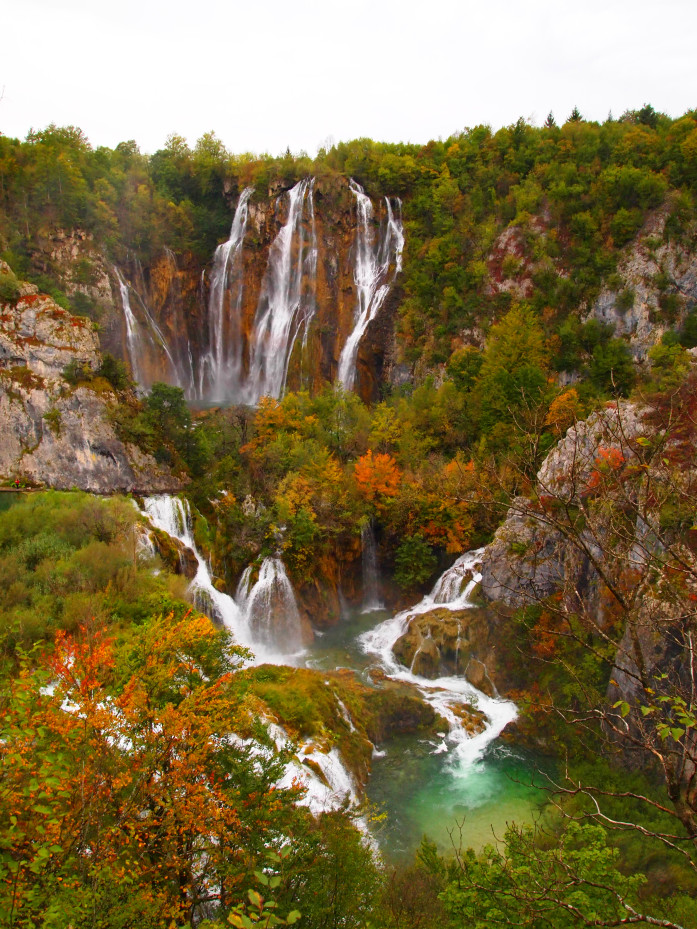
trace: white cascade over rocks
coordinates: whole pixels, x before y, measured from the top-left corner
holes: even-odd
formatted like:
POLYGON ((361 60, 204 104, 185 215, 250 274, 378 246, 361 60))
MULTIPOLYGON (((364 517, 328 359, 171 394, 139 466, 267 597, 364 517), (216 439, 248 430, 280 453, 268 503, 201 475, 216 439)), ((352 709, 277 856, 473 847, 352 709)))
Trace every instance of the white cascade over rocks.
MULTIPOLYGON (((133 379, 141 388, 150 388, 151 378, 146 367, 146 359, 151 358, 165 358, 166 378, 168 382, 185 390, 188 396, 192 395, 193 374, 189 355, 183 362, 176 359, 167 339, 138 290, 133 289, 139 308, 137 315, 131 304, 130 294, 132 289, 119 269, 114 267, 114 272, 118 281, 126 329, 127 353, 133 379)), ((167 259, 172 260, 173 255, 170 251, 167 259)))
POLYGON ((516 707, 511 701, 490 697, 478 690, 463 677, 451 676, 428 679, 418 676, 397 661, 393 653, 393 646, 406 631, 411 618, 439 607, 455 611, 475 607, 471 599, 473 592, 481 580, 480 568, 483 548, 464 554, 439 578, 430 594, 426 595, 417 605, 396 615, 361 636, 360 643, 365 652, 374 656, 389 677, 414 685, 423 697, 448 723, 449 731, 434 751, 450 754, 450 765, 455 776, 465 775, 474 763, 481 759, 489 745, 517 715, 516 707), (472 705, 485 714, 487 722, 483 731, 473 737, 466 731, 459 709, 464 705, 472 705))
POLYGON ((244 272, 242 248, 247 226, 249 200, 255 189, 247 186, 240 195, 235 212, 228 240, 220 245, 215 252, 211 274, 207 321, 209 345, 200 362, 198 389, 199 398, 217 402, 223 401, 239 393, 242 379, 242 357, 243 341, 241 310, 244 281, 244 272))
POLYGON ((372 524, 368 521, 363 527, 361 532, 362 560, 363 601, 362 610, 363 614, 385 609, 379 597, 379 569, 377 557, 377 549, 375 535, 372 524))
POLYGON ((197 548, 194 538, 190 507, 185 499, 164 494, 145 498, 144 511, 152 525, 176 539, 192 551, 196 558, 197 570, 189 588, 198 607, 231 631, 237 644, 250 649, 254 655, 253 663, 291 663, 291 659, 303 650, 299 615, 292 588, 280 559, 266 559, 262 564, 257 582, 251 584, 251 568, 244 573, 247 579, 241 603, 215 587, 208 564, 197 548), (276 617, 280 624, 278 629, 272 628, 264 612, 266 608, 270 617, 276 617))
POLYGON ((248 566, 241 577, 236 594, 236 600, 243 614, 255 647, 260 647, 267 653, 277 653, 281 644, 285 658, 303 652, 303 634, 301 621, 293 589, 282 561, 279 557, 268 557, 263 560, 254 581, 254 566, 248 566))
POLYGON ((316 302, 317 247, 313 197, 314 179, 306 178, 297 183, 289 192, 288 218, 270 248, 267 266, 257 307, 250 343, 249 372, 241 395, 246 403, 256 403, 261 396, 280 397, 284 392, 290 359, 299 334, 305 347, 309 324, 315 312, 316 302))

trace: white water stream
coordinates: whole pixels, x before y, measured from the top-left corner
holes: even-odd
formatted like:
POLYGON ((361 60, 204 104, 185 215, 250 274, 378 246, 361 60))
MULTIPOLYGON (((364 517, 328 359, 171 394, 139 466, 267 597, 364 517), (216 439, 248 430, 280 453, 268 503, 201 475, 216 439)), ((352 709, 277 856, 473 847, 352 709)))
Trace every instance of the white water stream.
MULTIPOLYGON (((161 363, 163 358, 169 370, 167 376, 168 380, 190 392, 193 378, 191 369, 187 372, 181 370, 182 365, 178 364, 161 329, 153 317, 144 300, 137 290, 132 289, 139 303, 142 323, 131 308, 130 295, 131 288, 118 268, 114 267, 114 272, 118 280, 126 328, 127 348, 132 377, 138 385, 144 388, 150 388, 150 380, 143 364, 148 357, 154 357, 161 363)), ((141 279, 143 273, 139 270, 141 279)))
POLYGON ((315 311, 316 297, 317 248, 313 197, 314 179, 304 178, 289 191, 288 218, 270 247, 268 261, 257 308, 251 340, 249 373, 244 391, 244 402, 256 403, 261 396, 279 397, 284 393, 289 363, 298 335, 302 333, 302 345, 306 342, 308 327, 315 311))
MULTIPOLYGON (((359 637, 358 643, 364 652, 377 659, 388 676, 413 685, 450 727, 430 753, 447 755, 446 763, 452 779, 467 779, 489 745, 516 716, 516 707, 509 701, 491 698, 478 691, 463 678, 454 676, 429 680, 415 675, 395 660, 392 649, 398 638, 405 632, 411 617, 438 607, 456 610, 472 607, 471 594, 480 579, 478 571, 481 555, 481 550, 464 554, 439 579, 430 594, 414 607, 391 618, 359 637), (488 723, 484 731, 472 737, 466 732, 457 709, 472 704, 487 716, 488 723)), ((201 609, 210 612, 232 632, 236 641, 254 652, 254 663, 306 664, 299 614, 292 588, 280 558, 266 558, 261 565, 255 582, 251 565, 243 574, 235 599, 215 589, 208 565, 196 547, 188 502, 175 497, 162 495, 145 498, 144 510, 153 525, 177 539, 193 551, 197 562, 197 573, 190 585, 201 609)), ((315 745, 302 745, 279 785, 290 784, 295 777, 304 783, 308 791, 304 801, 314 812, 339 808, 346 798, 352 805, 358 802, 357 791, 336 750, 324 751, 315 745), (321 778, 300 760, 309 754, 322 773, 321 778)), ((272 735, 280 745, 287 737, 281 728, 272 724, 272 735)))
POLYGON ((139 326, 136 318, 132 311, 130 304, 129 288, 119 270, 114 268, 119 285, 126 328, 127 348, 132 377, 138 385, 143 385, 143 373, 140 366, 141 352, 139 326))
POLYGON ((396 276, 401 271, 404 236, 401 215, 401 200, 396 200, 396 216, 386 196, 387 219, 380 231, 376 242, 373 227, 373 205, 361 186, 352 179, 348 182, 356 198, 358 223, 356 232, 354 277, 357 294, 357 302, 354 315, 354 328, 349 335, 340 355, 337 378, 337 382, 346 390, 351 390, 355 382, 357 356, 360 342, 369 324, 377 315, 387 295, 396 276))
POLYGON ((379 593, 379 571, 377 557, 377 549, 374 531, 372 525, 369 521, 361 530, 362 560, 363 599, 362 612, 367 613, 383 610, 384 606, 380 600, 379 593))
POLYGON ((214 256, 208 305, 209 348, 200 361, 198 396, 214 402, 224 401, 239 392, 242 378, 242 357, 243 341, 241 310, 244 279, 242 247, 247 226, 249 200, 254 190, 248 186, 240 195, 234 216, 228 240, 217 248, 214 256))
POLYGON ((415 685, 425 700, 448 722, 449 731, 434 751, 450 753, 452 772, 462 775, 471 765, 482 757, 488 746, 517 715, 516 706, 511 702, 486 696, 461 677, 453 676, 442 677, 432 680, 414 674, 396 660, 392 650, 396 642, 406 631, 412 616, 428 612, 437 607, 452 610, 472 608, 471 595, 481 578, 479 570, 483 550, 474 550, 463 555, 439 578, 430 594, 425 596, 417 605, 392 617, 361 636, 359 642, 364 651, 376 657, 389 677, 415 685), (487 716, 488 723, 483 732, 474 736, 468 736, 456 709, 463 705, 473 704, 487 716))
POLYGON ((245 573, 247 579, 245 595, 239 604, 233 597, 216 589, 212 579, 209 566, 196 547, 188 501, 167 495, 160 495, 145 498, 144 511, 152 524, 191 549, 197 560, 197 572, 189 587, 198 607, 204 612, 211 613, 232 632, 236 643, 254 651, 254 664, 271 663, 275 664, 292 663, 302 652, 302 639, 300 631, 300 620, 292 589, 279 558, 267 558, 261 563, 257 583, 250 584, 251 567, 245 573), (272 629, 263 626, 260 616, 262 605, 267 611, 264 616, 276 616, 282 624, 281 634, 274 637, 272 629))

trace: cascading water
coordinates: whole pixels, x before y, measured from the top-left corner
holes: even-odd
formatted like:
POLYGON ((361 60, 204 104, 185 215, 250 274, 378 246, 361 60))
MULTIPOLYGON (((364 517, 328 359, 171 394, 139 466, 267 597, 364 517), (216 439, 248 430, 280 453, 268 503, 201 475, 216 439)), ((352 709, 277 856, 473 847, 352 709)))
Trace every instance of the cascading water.
POLYGON ((254 190, 248 186, 240 195, 234 216, 228 240, 216 249, 213 265, 208 306, 209 349, 202 359, 199 377, 199 395, 214 401, 221 401, 235 396, 240 390, 242 374, 243 342, 241 311, 243 288, 243 262, 242 248, 247 225, 249 200, 254 190))
POLYGON ((352 179, 348 182, 356 198, 358 223, 356 236, 354 277, 357 291, 357 303, 354 316, 354 327, 342 350, 339 361, 337 380, 344 390, 351 390, 354 386, 359 345, 368 325, 377 315, 401 267, 404 239, 400 200, 396 199, 396 216, 388 198, 385 198, 387 218, 375 243, 373 225, 373 205, 361 186, 352 179))
POLYGON ((405 633, 412 616, 427 612, 437 607, 459 611, 474 606, 470 598, 481 577, 479 571, 482 549, 465 554, 438 580, 431 593, 414 607, 396 615, 360 637, 359 643, 366 652, 377 657, 389 676, 412 684, 418 688, 423 697, 448 723, 450 731, 435 751, 451 753, 452 772, 461 776, 483 755, 487 747, 518 714, 513 702, 487 697, 461 677, 443 677, 432 680, 419 677, 403 666, 395 659, 392 649, 399 638, 405 633), (466 731, 457 709, 464 704, 475 704, 489 719, 484 731, 472 738, 466 731))
MULTIPOLYGON (((192 399, 196 394, 193 359, 190 340, 176 337, 187 333, 187 328, 178 267, 175 254, 171 249, 165 246, 164 251, 166 259, 169 265, 172 284, 169 301, 171 310, 167 315, 170 332, 175 334, 174 338, 164 340, 167 346, 169 357, 173 365, 177 385, 183 388, 188 399, 192 399)), ((152 320, 158 331, 163 335, 161 328, 152 320)))
POLYGON ((268 558, 262 563, 256 583, 251 584, 252 566, 246 569, 237 591, 237 601, 228 595, 217 590, 213 583, 208 565, 197 549, 193 534, 189 502, 167 494, 144 498, 144 511, 151 523, 192 550, 197 560, 197 572, 191 583, 190 589, 199 608, 224 624, 233 634, 236 642, 253 651, 255 663, 276 663, 287 662, 303 650, 302 626, 293 591, 282 562, 277 558, 268 558))
POLYGON ((284 392, 290 359, 298 334, 302 331, 303 345, 306 341, 309 324, 315 311, 316 295, 317 248, 314 215, 313 195, 314 179, 305 178, 289 191, 288 219, 272 244, 256 313, 251 341, 249 371, 245 387, 242 392, 245 402, 254 403, 262 396, 280 397, 284 392), (306 212, 309 235, 304 220, 306 212))
POLYGON ((212 612, 214 617, 225 625, 233 633, 237 644, 252 648, 252 641, 243 615, 233 598, 217 590, 213 584, 208 565, 197 549, 193 536, 190 508, 188 501, 168 495, 158 495, 144 498, 144 512, 154 526, 176 539, 193 551, 197 562, 197 572, 189 587, 199 607, 205 612, 212 612))
POLYGON ((366 613, 384 609, 379 597, 379 575, 376 542, 372 525, 369 521, 362 529, 361 533, 362 553, 363 607, 361 612, 366 613))
MULTIPOLYGON (((167 371, 165 379, 176 386, 190 388, 193 382, 193 374, 182 372, 163 333, 150 312, 145 301, 135 288, 133 290, 139 305, 142 322, 138 319, 131 306, 130 297, 131 287, 125 280, 118 268, 114 267, 114 272, 118 280, 126 327, 127 347, 132 376, 138 385, 144 388, 149 388, 153 379, 149 377, 147 369, 147 359, 152 358, 161 361, 163 354, 167 371)), ((140 276, 142 280, 142 270, 140 276)))
POLYGON ((137 384, 142 385, 144 377, 140 365, 142 354, 140 327, 130 305, 129 288, 118 269, 114 269, 119 285, 126 328, 127 346, 128 356, 132 375, 137 384))
POLYGON ((256 582, 252 584, 253 566, 248 566, 242 576, 236 594, 236 599, 245 618, 246 624, 254 641, 268 651, 282 654, 286 656, 296 654, 303 650, 303 638, 301 621, 292 586, 288 578, 282 561, 276 557, 266 557, 260 566, 256 582))

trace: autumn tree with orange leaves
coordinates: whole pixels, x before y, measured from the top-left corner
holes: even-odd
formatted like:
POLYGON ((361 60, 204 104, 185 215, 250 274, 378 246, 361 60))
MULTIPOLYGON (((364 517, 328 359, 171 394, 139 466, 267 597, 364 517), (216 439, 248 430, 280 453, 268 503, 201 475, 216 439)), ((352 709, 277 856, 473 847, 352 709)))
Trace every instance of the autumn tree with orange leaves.
POLYGON ((0 738, 0 905, 10 927, 83 924, 90 914, 99 914, 97 925, 165 926, 187 924, 211 909, 238 904, 254 870, 264 865, 267 845, 278 844, 294 815, 294 791, 273 788, 282 766, 276 753, 253 752, 230 732, 249 733, 254 729, 232 685, 238 652, 204 616, 175 622, 170 617, 150 622, 122 647, 102 635, 58 636, 54 651, 33 667, 26 659, 18 677, 7 684, 2 699, 0 738))
POLYGON ((354 465, 354 474, 358 490, 361 496, 379 510, 384 509, 386 500, 396 496, 402 479, 402 475, 396 462, 389 454, 381 453, 374 455, 372 449, 368 450, 354 465))

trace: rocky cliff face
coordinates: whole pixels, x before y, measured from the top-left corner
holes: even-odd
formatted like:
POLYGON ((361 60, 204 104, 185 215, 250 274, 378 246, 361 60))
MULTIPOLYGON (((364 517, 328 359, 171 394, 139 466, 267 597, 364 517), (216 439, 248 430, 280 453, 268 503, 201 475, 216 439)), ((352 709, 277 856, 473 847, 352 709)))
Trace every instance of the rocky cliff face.
POLYGON ((180 485, 170 473, 160 468, 152 458, 133 446, 123 444, 118 438, 108 416, 109 404, 116 399, 105 382, 94 389, 82 386, 71 390, 61 374, 71 361, 95 371, 100 361, 97 335, 89 321, 69 314, 48 297, 38 294, 32 285, 24 285, 17 304, 0 306, 0 428, 4 437, 0 452, 0 479, 11 480, 16 478, 61 489, 78 488, 95 492, 176 490, 180 485))
POLYGON ((597 603, 598 587, 591 556, 601 555, 603 540, 599 525, 579 531, 576 545, 567 530, 566 512, 559 519, 558 507, 566 508, 567 513, 576 508, 592 487, 594 475, 605 460, 626 462, 635 455, 636 440, 651 433, 652 428, 645 420, 645 410, 625 402, 619 410, 613 405, 576 424, 547 456, 537 475, 536 499, 518 497, 512 501, 505 521, 497 531, 492 542, 485 550, 482 562, 482 594, 487 600, 515 608, 540 602, 554 593, 564 584, 575 587, 579 594, 597 603))
MULTIPOLYGON (((697 560, 693 518, 697 486, 694 464, 697 441, 693 412, 697 379, 694 370, 675 393, 642 406, 630 403, 610 406, 571 428, 539 469, 533 496, 514 500, 504 521, 482 558, 482 593, 487 600, 512 608, 536 606, 537 643, 554 650, 564 638, 585 652, 607 687, 604 704, 595 711, 609 740, 617 740, 630 761, 644 765, 649 755, 671 750, 666 723, 676 707, 690 704, 694 686, 694 602, 697 598, 697 560)), ((691 731, 684 736, 691 752, 697 744, 691 731)), ((580 671, 581 684, 586 686, 585 671, 580 671)))
POLYGON ((667 213, 661 209, 651 217, 635 240, 627 250, 617 269, 616 281, 603 289, 587 316, 612 326, 617 336, 626 337, 636 361, 643 362, 652 346, 658 343, 666 330, 680 325, 697 304, 697 255, 681 246, 663 241, 667 213))

